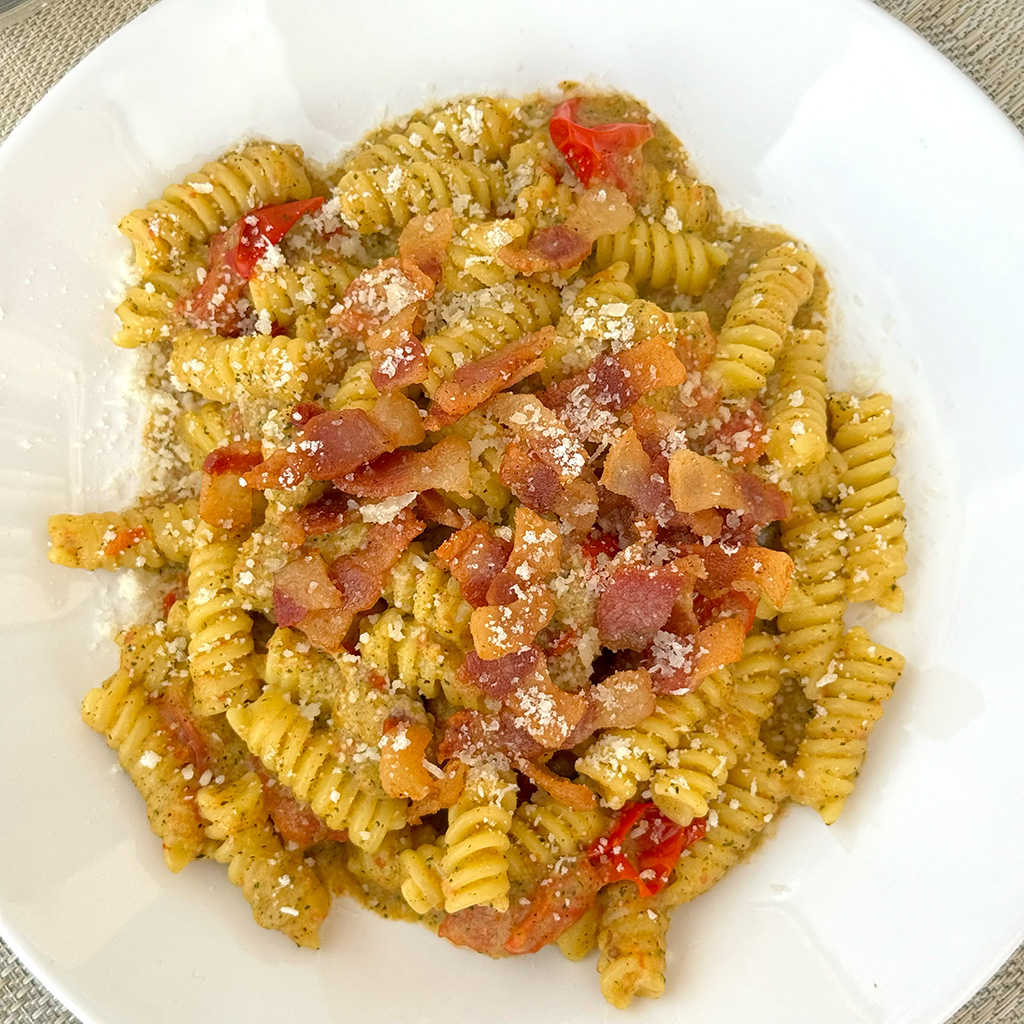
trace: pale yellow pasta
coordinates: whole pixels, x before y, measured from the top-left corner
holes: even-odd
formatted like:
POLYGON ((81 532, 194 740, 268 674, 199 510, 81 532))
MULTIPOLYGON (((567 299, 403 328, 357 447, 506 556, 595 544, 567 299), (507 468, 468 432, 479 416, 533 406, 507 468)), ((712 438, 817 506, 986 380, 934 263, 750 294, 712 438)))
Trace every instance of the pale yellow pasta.
POLYGON ((218 844, 212 854, 213 858, 228 865, 228 879, 240 888, 252 908, 253 917, 261 927, 279 930, 300 946, 319 949, 319 926, 326 917, 330 906, 330 895, 315 872, 305 861, 302 850, 289 850, 272 827, 263 799, 263 785, 255 772, 249 771, 237 779, 202 787, 197 798, 198 807, 208 824, 205 833, 218 844))
POLYGON ((830 396, 829 411, 835 446, 845 459, 847 468, 840 478, 841 496, 838 510, 849 533, 846 569, 848 599, 852 601, 872 601, 891 611, 901 611, 903 604, 903 593, 897 582, 906 573, 905 507, 893 470, 895 466, 893 424, 890 395, 879 393, 862 400, 846 393, 830 396))
POLYGON ((401 885, 402 896, 415 912, 422 914, 442 908, 445 902, 445 896, 440 871, 444 850, 443 846, 435 843, 429 843, 400 852, 399 859, 403 874, 401 885))
POLYGON ((895 651, 872 641, 863 627, 856 627, 847 633, 826 673, 818 681, 814 713, 807 725, 796 755, 793 791, 796 799, 815 808, 828 825, 838 818, 865 758, 868 737, 883 714, 884 706, 903 671, 905 659, 895 651))
POLYGON ((540 790, 528 801, 520 804, 513 818, 509 833, 511 844, 508 854, 510 878, 520 881, 538 873, 547 874, 561 857, 569 857, 587 847, 607 829, 608 815, 599 808, 585 809, 572 809, 540 790))
POLYGON ((450 913, 473 906, 484 905, 503 911, 509 907, 508 893, 509 887, 507 851, 509 846, 509 834, 516 803, 516 786, 513 774, 488 763, 470 766, 462 794, 449 811, 441 868, 442 886, 445 898, 445 910, 450 913))
POLYGON ((811 295, 817 262, 809 252, 794 243, 786 243, 771 250, 753 266, 730 305, 719 339, 719 350, 709 370, 720 382, 725 395, 748 393, 764 387, 798 309, 811 295))
POLYGON ((309 804, 315 813, 333 829, 348 829, 351 842, 371 852, 379 847, 388 832, 402 827, 405 823, 403 802, 386 796, 369 771, 353 772, 335 751, 334 738, 327 729, 317 727, 300 706, 289 701, 283 693, 268 686, 254 702, 228 710, 228 721, 263 765, 300 800, 309 804))
POLYGON ((825 365, 826 344, 824 332, 817 330, 791 330, 787 334, 775 367, 774 400, 768 410, 768 454, 788 473, 812 468, 824 459, 828 451, 825 365))
POLYGON ((183 502, 130 508, 122 513, 106 512, 51 516, 49 522, 50 547, 48 555, 51 562, 73 568, 113 570, 123 568, 142 568, 157 569, 167 565, 187 563, 193 544, 193 535, 197 525, 197 503, 190 499, 183 502))
POLYGON ((662 222, 639 216, 622 232, 599 237, 594 248, 593 267, 599 270, 621 261, 626 263, 635 282, 653 289, 669 288, 681 295, 700 295, 709 287, 717 271, 728 260, 725 251, 694 232, 670 231, 662 222))
POLYGON ((176 872, 204 852, 204 832, 195 804, 198 779, 187 750, 182 750, 172 742, 167 730, 167 723, 156 700, 158 690, 185 671, 180 642, 170 636, 160 637, 150 631, 142 631, 146 635, 137 637, 125 665, 102 685, 89 691, 82 703, 82 717, 89 726, 106 737, 109 746, 117 751, 120 764, 144 799, 151 828, 162 841, 164 858, 170 870, 176 872))
POLYGON ((620 808, 633 797, 639 784, 648 780, 656 768, 666 763, 670 752, 676 749, 708 716, 712 707, 706 697, 711 684, 705 683, 695 691, 682 696, 667 695, 659 698, 656 711, 633 728, 625 730, 606 729, 576 762, 576 769, 582 777, 591 783, 610 807, 620 808))
POLYGON ((236 536, 201 523, 196 532, 194 545, 189 561, 188 588, 188 661, 194 687, 196 708, 201 715, 215 714, 251 699, 258 691, 258 681, 253 663, 252 621, 232 587, 232 567, 238 555, 238 541, 236 536))
POLYGON ((304 337, 257 335, 226 339, 207 331, 190 329, 181 332, 174 339, 170 362, 171 371, 180 387, 216 402, 229 403, 243 398, 272 399, 283 404, 293 403, 314 392, 325 379, 332 365, 331 353, 323 344, 304 337))
POLYGON ((658 913, 650 900, 640 897, 633 881, 613 883, 601 892, 598 904, 600 914, 597 939, 601 954, 598 963, 602 993, 608 1002, 620 1009, 628 1007, 635 996, 655 998, 663 993, 665 986, 667 916, 658 913))

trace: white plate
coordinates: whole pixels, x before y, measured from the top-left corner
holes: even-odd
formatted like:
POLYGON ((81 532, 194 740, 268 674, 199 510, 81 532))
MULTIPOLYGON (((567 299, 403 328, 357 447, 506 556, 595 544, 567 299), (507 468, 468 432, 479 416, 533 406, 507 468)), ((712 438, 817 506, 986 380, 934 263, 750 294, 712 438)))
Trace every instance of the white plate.
POLYGON ((908 655, 909 669, 872 741, 867 768, 842 820, 830 830, 800 807, 785 816, 776 838, 714 891, 674 917, 667 996, 629 1012, 639 1019, 778 1024, 936 1024, 970 995, 1024 936, 1024 776, 1018 765, 1024 698, 1017 645, 1024 599, 1024 549, 1015 535, 1024 516, 1024 447, 1019 392, 1024 370, 1019 298, 1024 274, 1024 145, 1008 123, 964 78, 907 31, 866 3, 837 0, 649 0, 626 9, 610 0, 360 4, 307 0, 165 0, 93 53, 41 103, 0 152, 0 393, 2 400, 0 603, 4 669, 0 770, 8 794, 0 843, 1 929, 31 968, 86 1021, 102 1024, 391 1020, 588 1022, 623 1019, 601 1001, 592 964, 571 965, 553 952, 499 964, 340 902, 314 954, 252 924, 248 907, 214 863, 169 875, 127 777, 112 772, 113 755, 78 719, 80 697, 112 669, 113 647, 94 638, 103 581, 45 562, 45 519, 51 512, 117 506, 131 494, 111 479, 131 460, 134 424, 123 412, 124 353, 113 351, 111 290, 127 245, 113 230, 117 217, 247 133, 298 141, 316 158, 329 158, 385 113, 415 109, 427 96, 496 90, 518 93, 586 77, 636 93, 676 130, 726 201, 802 235, 825 262, 835 287, 841 361, 893 392, 904 439, 900 454, 911 546, 906 615, 871 627, 908 655))

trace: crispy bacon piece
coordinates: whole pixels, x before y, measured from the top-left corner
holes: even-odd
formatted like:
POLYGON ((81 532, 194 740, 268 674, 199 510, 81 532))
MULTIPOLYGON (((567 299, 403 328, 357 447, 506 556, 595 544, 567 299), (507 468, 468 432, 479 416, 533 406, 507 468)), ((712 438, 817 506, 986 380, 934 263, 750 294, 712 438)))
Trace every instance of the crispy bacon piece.
POLYGON ((530 395, 499 394, 490 400, 486 410, 515 434, 520 443, 528 447, 535 457, 553 470, 562 486, 578 478, 585 469, 588 459, 588 452, 555 413, 536 396, 530 395))
POLYGON ((742 494, 742 506, 727 521, 722 538, 723 542, 742 544, 755 544, 758 532, 768 523, 788 519, 792 511, 792 499, 775 485, 747 471, 740 470, 735 473, 735 481, 742 494))
POLYGON ((481 693, 503 702, 518 688, 521 680, 530 678, 538 673, 545 660, 544 655, 533 646, 524 650, 490 660, 483 659, 474 651, 468 652, 458 671, 458 677, 461 682, 481 693))
POLYGON ((561 224, 543 228, 531 237, 524 247, 506 245, 497 250, 497 256, 502 262, 519 273, 529 275, 540 272, 559 272, 578 266, 590 255, 594 243, 565 225, 561 224))
POLYGON ((298 486, 304 479, 327 480, 339 477, 396 448, 420 443, 425 435, 416 405, 401 393, 379 397, 371 410, 351 409, 316 413, 300 425, 300 440, 286 449, 278 449, 244 476, 246 486, 258 489, 277 487, 288 489, 298 486))
POLYGON ((514 913, 516 920, 505 943, 504 949, 510 954, 526 954, 535 952, 555 941, 590 909, 602 884, 600 876, 587 857, 583 856, 570 866, 544 878, 530 891, 518 912, 514 913))
POLYGON ((384 722, 380 744, 380 779, 385 792, 391 797, 419 800, 426 798, 434 786, 434 777, 426 766, 426 753, 433 737, 431 729, 423 723, 391 715, 384 722))
POLYGON ((382 395, 426 380, 429 372, 425 348, 418 335, 422 328, 422 318, 420 314, 420 303, 411 303, 366 336, 366 345, 371 361, 371 381, 382 395))
POLYGON ((442 382, 436 391, 424 426, 429 431, 436 430, 453 422, 494 396, 543 368, 544 363, 540 356, 552 343, 555 333, 554 326, 547 326, 535 332, 527 334, 487 355, 458 367, 451 378, 442 382))
POLYGON ((655 390, 679 384, 686 380, 686 371, 671 345, 659 335, 655 335, 615 354, 603 354, 594 359, 586 370, 547 388, 541 395, 543 403, 560 414, 566 414, 572 423, 573 408, 587 402, 597 409, 612 412, 624 411, 655 390))
POLYGON ((500 958, 510 955, 504 946, 510 937, 514 923, 512 913, 500 912, 492 907, 481 905, 474 905, 446 915, 438 929, 438 935, 458 946, 467 947, 494 958, 500 958))
POLYGON ((204 461, 199 503, 199 515, 206 522, 215 526, 238 531, 246 529, 251 525, 253 513, 253 491, 242 484, 242 475, 262 462, 261 448, 258 441, 237 441, 213 450, 204 461))
POLYGON ((762 404, 754 398, 745 406, 732 408, 727 419, 703 435, 697 444, 706 454, 713 455, 722 454, 727 455, 732 463, 739 465, 747 465, 758 460, 766 449, 766 429, 762 404))
POLYGON ((297 544, 304 543, 307 538, 338 531, 359 519, 359 511, 352 499, 337 492, 331 492, 298 509, 291 510, 282 517, 290 526, 293 520, 302 537, 297 544))
POLYGON ((527 443, 512 441, 507 444, 499 469, 499 478, 516 496, 523 504, 539 512, 552 512, 563 490, 558 470, 534 452, 527 443))
POLYGON ((776 608, 781 608, 789 594, 794 567, 791 557, 782 551, 756 546, 732 548, 720 544, 702 545, 681 545, 679 552, 701 560, 706 575, 701 584, 709 590, 743 589, 742 584, 751 584, 762 590, 776 608))
POLYGON ((586 786, 569 780, 552 772, 544 765, 535 760, 527 760, 516 764, 520 771, 525 775, 539 788, 543 789, 560 802, 575 810, 590 810, 597 806, 596 795, 586 786))
POLYGON ((275 575, 274 608, 279 625, 296 626, 323 649, 336 652, 341 648, 356 613, 370 609, 379 600, 393 566, 412 540, 425 528, 406 507, 397 513, 392 522, 369 525, 363 548, 337 559, 326 567, 318 552, 309 553, 288 564, 275 575))
POLYGON ((279 626, 286 627, 300 625, 310 612, 339 608, 343 605, 343 598, 329 577, 327 566, 318 552, 311 552, 285 565, 275 576, 273 593, 275 614, 279 626))
POLYGON ((560 749, 572 734, 589 708, 585 695, 563 691, 553 683, 548 672, 546 658, 534 647, 490 661, 482 659, 474 652, 468 653, 459 671, 459 679, 476 690, 500 701, 516 715, 516 724, 525 730, 536 743, 549 750, 560 749))
POLYGON ((446 437, 424 452, 405 450, 384 454, 364 468, 335 477, 335 485, 345 492, 366 498, 381 499, 430 489, 451 491, 468 495, 471 486, 469 473, 470 459, 470 444, 464 438, 446 437))
POLYGON ((618 671, 591 687, 587 697, 592 708, 588 724, 593 731, 605 728, 625 729, 633 727, 654 712, 656 704, 650 674, 644 669, 618 671))
POLYGON ((414 216, 402 231, 399 238, 399 258, 402 269, 412 278, 417 271, 431 279, 435 284, 441 282, 442 260, 453 235, 453 215, 451 207, 445 207, 430 214, 414 216))
POLYGON ((746 631, 744 623, 736 616, 715 621, 694 635, 676 636, 661 632, 641 661, 650 673, 654 692, 661 694, 679 694, 692 690, 707 676, 725 666, 741 659, 746 631))
POLYGON ((160 716, 162 724, 169 741, 179 757, 190 761, 194 768, 194 777, 198 778, 210 767, 212 760, 212 753, 209 741, 190 712, 168 692, 151 698, 160 716))
POLYGON ((210 242, 208 266, 204 278, 195 288, 178 299, 174 309, 193 327, 213 331, 225 337, 237 337, 252 325, 253 319, 249 302, 243 297, 248 282, 238 269, 234 256, 241 236, 242 224, 238 220, 234 225, 213 236, 210 242))
POLYGON ((411 264, 404 266, 399 258, 394 257, 380 261, 377 266, 361 272, 347 287, 341 301, 327 320, 327 326, 344 338, 363 339, 408 306, 425 300, 433 293, 434 283, 428 276, 411 264))
POLYGON ((680 512, 693 513, 712 508, 738 509, 744 505, 743 493, 733 474, 706 456, 700 455, 688 449, 681 449, 673 453, 669 461, 669 481, 673 503, 680 512))
POLYGON ((599 185, 587 190, 562 224, 544 228, 531 236, 525 246, 505 245, 497 251, 498 258, 508 266, 525 275, 541 272, 555 272, 567 270, 577 266, 589 256, 595 240, 601 236, 623 230, 633 221, 634 211, 623 192, 611 185, 599 185))
POLYGON ((713 359, 718 347, 717 337, 712 329, 706 311, 695 311, 675 314, 677 329, 675 348, 688 372, 703 370, 713 359))
POLYGON ((449 507, 442 495, 437 490, 427 489, 419 493, 414 505, 414 510, 417 516, 427 522, 431 522, 458 530, 473 522, 472 516, 464 510, 457 510, 449 507))
POLYGON ((518 766, 546 753, 543 747, 534 740, 516 720, 516 716, 506 707, 497 712, 488 713, 472 710, 459 710, 448 719, 439 747, 439 756, 442 762, 465 755, 466 761, 490 754, 503 755, 518 766))
POLYGON ((475 522, 455 533, 439 546, 434 555, 446 566, 458 582, 465 600, 474 607, 479 607, 488 603, 487 594, 492 580, 505 566, 512 549, 511 544, 495 535, 490 527, 483 523, 475 522))
POLYGON ((540 582, 544 582, 561 568, 561 538, 557 525, 545 519, 527 507, 521 506, 515 511, 515 532, 512 550, 506 565, 492 580, 487 595, 487 603, 494 605, 508 604, 527 595, 528 589, 540 582))
POLYGON ((537 761, 550 753, 529 734, 519 717, 510 708, 504 707, 495 713, 464 710, 456 712, 448 721, 439 749, 439 757, 444 761, 464 755, 468 759, 495 754, 504 756, 521 772, 542 788, 575 809, 589 809, 596 806, 596 798, 590 789, 555 774, 537 761))
POLYGON ((469 622, 476 652, 485 660, 492 660, 506 654, 518 652, 532 644, 537 634, 551 619, 555 610, 555 601, 547 589, 532 588, 525 597, 506 605, 487 605, 475 609, 469 622))
POLYGON ((331 829, 317 816, 308 803, 298 801, 286 787, 268 778, 260 771, 260 777, 263 784, 263 795, 264 803, 278 833, 287 842, 294 843, 301 847, 306 847, 325 840, 346 841, 348 837, 347 831, 331 829))
POLYGON ((652 515, 667 523, 675 513, 667 480, 663 472, 659 472, 634 429, 629 428, 616 438, 607 452, 602 472, 601 483, 607 490, 626 497, 640 514, 647 516, 652 515))
POLYGON ((596 622, 602 644, 612 650, 643 650, 651 644, 655 635, 666 623, 685 581, 673 564, 659 567, 648 567, 640 565, 627 565, 618 569, 603 590, 597 603, 596 622))
POLYGON ((454 759, 447 762, 444 767, 442 776, 434 780, 433 788, 424 798, 410 802, 407 813, 409 824, 417 824, 425 817, 452 806, 460 797, 465 788, 467 765, 460 760, 454 759))

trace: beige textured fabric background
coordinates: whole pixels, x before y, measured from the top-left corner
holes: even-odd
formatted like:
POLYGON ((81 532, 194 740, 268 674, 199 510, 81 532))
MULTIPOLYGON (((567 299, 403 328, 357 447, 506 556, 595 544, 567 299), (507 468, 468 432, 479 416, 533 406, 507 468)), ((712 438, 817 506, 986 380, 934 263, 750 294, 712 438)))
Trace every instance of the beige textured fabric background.
MULTIPOLYGON (((16 25, 0 29, 0 141, 56 81, 105 38, 150 5, 154 0, 53 0, 41 12, 16 25)), ((879 5, 922 35, 979 84, 1018 126, 1024 131, 1024 0, 875 0, 879 5)), ((77 1018, 58 1003, 21 965, 0 940, 0 1024, 77 1024, 77 1018)), ((1024 946, 977 996, 950 1019, 949 1024, 1016 1024, 1024 1020, 1024 946)), ((793 1024, 825 1024, 829 1022, 797 1022, 793 1024)))

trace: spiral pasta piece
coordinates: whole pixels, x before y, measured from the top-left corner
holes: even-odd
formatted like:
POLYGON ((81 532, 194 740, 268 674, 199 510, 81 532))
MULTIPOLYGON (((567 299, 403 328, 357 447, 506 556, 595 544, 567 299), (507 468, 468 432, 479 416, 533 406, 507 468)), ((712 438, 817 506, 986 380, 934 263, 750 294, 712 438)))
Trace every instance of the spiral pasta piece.
POLYGON ((372 134, 366 140, 365 148, 347 164, 347 169, 364 169, 368 167, 386 166, 395 162, 395 154, 410 160, 420 158, 425 154, 444 157, 457 156, 462 159, 503 160, 507 157, 516 136, 518 103, 508 99, 480 97, 445 104, 415 116, 399 131, 388 127, 372 134))
POLYGON ((832 824, 839 816, 864 761, 868 737, 883 714, 884 702, 889 699, 905 665, 905 659, 897 652, 872 641, 863 627, 855 627, 846 634, 827 673, 819 681, 814 715, 808 722, 795 759, 794 799, 816 809, 826 824, 832 824))
POLYGON ((381 395, 371 379, 372 366, 369 359, 361 359, 351 364, 345 371, 338 383, 336 392, 330 396, 326 404, 332 410, 337 411, 348 408, 370 410, 381 395))
POLYGON ((204 715, 216 714, 236 704, 252 699, 259 686, 253 663, 252 621, 232 587, 232 568, 238 554, 238 539, 229 533, 200 522, 195 535, 195 543, 189 561, 188 594, 188 657, 197 711, 204 715))
POLYGON ((773 819, 787 795, 787 770, 760 744, 756 744, 732 771, 709 810, 707 835, 685 851, 677 865, 671 882, 658 896, 659 906, 666 908, 688 902, 710 889, 742 858, 756 838, 773 819))
POLYGON ((267 642, 267 648, 262 676, 267 684, 300 704, 311 705, 326 701, 333 707, 348 703, 348 696, 354 687, 354 668, 349 661, 336 659, 315 647, 301 632, 288 628, 278 627, 267 642))
POLYGON ((476 294, 483 297, 462 319, 422 338, 427 355, 428 375, 422 386, 431 397, 443 379, 449 378, 458 367, 518 339, 522 335, 549 325, 558 318, 560 307, 559 293, 554 287, 541 281, 523 280, 512 286, 502 286, 476 294))
POLYGON ((826 344, 824 332, 816 330, 790 330, 776 364, 776 396, 767 413, 768 438, 766 444, 767 454, 789 474, 797 470, 805 470, 820 463, 828 451, 825 366, 826 344))
POLYGON ((486 762, 469 768, 463 793, 449 810, 441 869, 446 912, 452 913, 470 906, 487 905, 503 913, 509 906, 508 894, 509 886, 507 851, 509 847, 509 834, 516 805, 516 787, 514 774, 486 762))
POLYGON ((645 215, 658 219, 671 231, 691 232, 713 237, 721 221, 721 208, 714 188, 705 183, 697 181, 675 170, 661 171, 649 164, 645 164, 641 173, 640 188, 644 197, 638 209, 645 215))
POLYGON ((426 556, 421 544, 413 543, 396 563, 384 594, 385 599, 400 612, 410 615, 419 623, 446 637, 465 652, 473 646, 468 628, 473 608, 463 599, 459 585, 449 572, 438 564, 433 556, 426 556))
POLYGON ((840 478, 841 492, 839 513, 849 533, 847 566, 847 598, 852 601, 872 601, 895 613, 903 607, 903 593, 897 582, 906 573, 905 505, 898 488, 898 481, 892 472, 895 466, 893 424, 890 395, 877 393, 862 400, 848 394, 833 394, 828 403, 835 445, 846 461, 847 468, 840 478))
POLYGON ((360 634, 358 653, 366 670, 380 675, 389 683, 398 683, 411 693, 431 698, 443 693, 453 703, 464 707, 468 702, 477 705, 479 701, 467 700, 455 676, 463 660, 464 652, 395 608, 384 611, 374 623, 365 622, 360 634))
POLYGON ((452 492, 445 492, 446 499, 456 506, 466 507, 477 519, 499 520, 511 497, 511 492, 500 478, 500 468, 506 445, 506 437, 501 427, 478 411, 473 410, 438 432, 439 437, 454 436, 463 438, 471 444, 472 457, 469 468, 470 488, 468 495, 459 495, 452 492))
POLYGON ((576 762, 576 770, 612 808, 619 809, 634 796, 640 783, 648 780, 656 768, 666 763, 669 753, 680 745, 686 736, 698 727, 707 717, 713 707, 707 697, 709 685, 706 679, 696 691, 680 696, 659 696, 655 712, 631 729, 605 729, 576 762))
POLYGON ((727 255, 720 247, 691 232, 671 232, 660 222, 639 215, 622 231, 597 238, 592 259, 592 268, 599 270, 621 261, 628 265, 632 278, 638 286, 654 289, 671 288, 677 293, 696 296, 702 294, 711 284, 719 268, 727 262, 727 255))
POLYGON ((794 506, 803 505, 816 505, 823 500, 833 500, 838 497, 841 478, 847 467, 845 457, 830 443, 824 457, 817 465, 793 472, 781 482, 790 492, 794 506))
POLYGON ((250 771, 237 779, 203 787, 197 798, 199 809, 208 822, 207 835, 218 843, 213 856, 217 861, 228 864, 228 879, 241 889, 252 909, 254 920, 262 927, 281 931, 301 947, 319 948, 319 927, 329 911, 330 895, 314 870, 305 862, 303 850, 288 850, 274 830, 264 803, 262 783, 255 772, 250 771))
POLYGON ((128 288, 122 301, 115 310, 122 327, 113 336, 114 343, 122 347, 131 348, 163 340, 169 340, 181 325, 175 309, 177 300, 195 286, 197 270, 201 264, 197 259, 189 259, 178 274, 163 270, 155 270, 146 276, 142 282, 128 288))
POLYGON ((752 633, 745 639, 742 659, 728 668, 732 683, 731 707, 745 719, 751 741, 756 737, 760 724, 769 718, 774 708, 774 700, 780 686, 780 673, 783 664, 777 639, 769 633, 752 633))
POLYGON ((509 283, 517 273, 496 255, 501 248, 512 243, 524 234, 525 228, 518 222, 508 219, 456 221, 453 236, 442 259, 442 283, 449 292, 470 292, 485 287, 492 287, 509 283))
POLYGON ((514 200, 515 222, 529 235, 544 228, 564 221, 576 203, 576 196, 569 182, 556 172, 558 156, 547 131, 541 131, 511 147, 507 163, 510 199, 514 200))
POLYGON ((688 825, 696 818, 705 817, 709 811, 709 805, 718 796, 721 786, 751 737, 743 735, 735 729, 735 724, 727 715, 717 717, 706 725, 686 743, 668 754, 665 766, 656 770, 651 777, 650 786, 653 802, 669 818, 681 825, 688 825))
POLYGON ((185 444, 189 451, 192 470, 200 470, 206 458, 214 449, 221 447, 235 439, 235 432, 230 428, 228 407, 216 402, 205 402, 194 410, 184 410, 179 417, 175 431, 176 437, 185 444))
POLYGON ((570 857, 585 849, 605 831, 608 823, 608 816, 600 808, 574 810, 543 791, 539 791, 516 809, 509 832, 511 844, 508 854, 510 878, 514 881, 522 881, 538 874, 548 874, 560 857, 570 857))
POLYGON ((319 310, 325 313, 340 300, 346 289, 360 271, 339 257, 317 263, 302 261, 273 268, 264 269, 258 265, 248 283, 250 299, 257 317, 284 329, 290 327, 299 315, 308 310, 319 310))
POLYGON ((657 912, 651 900, 640 897, 635 882, 623 881, 608 886, 599 894, 598 903, 600 913, 597 940, 601 953, 597 964, 602 994, 611 1005, 621 1009, 628 1007, 635 996, 658 998, 665 989, 666 939, 669 921, 668 916, 657 912))
POLYGON ((49 560, 55 564, 90 570, 144 567, 156 570, 170 564, 183 564, 188 562, 197 523, 197 501, 188 498, 185 502, 137 506, 122 513, 101 512, 78 515, 61 514, 50 517, 48 526, 50 539, 49 560))
POLYGON ((161 839, 165 861, 170 871, 179 872, 188 862, 203 854, 205 834, 195 806, 196 786, 181 774, 190 763, 173 748, 165 731, 165 724, 156 706, 149 701, 145 688, 126 672, 118 671, 102 685, 89 691, 83 701, 82 718, 89 726, 106 737, 109 746, 117 751, 120 764, 144 799, 151 829, 161 839))
POLYGON ((301 148, 270 143, 252 143, 205 165, 181 183, 168 186, 162 197, 124 216, 117 226, 134 245, 136 263, 147 273, 157 269, 166 269, 186 254, 191 246, 207 242, 212 235, 236 221, 244 214, 257 207, 308 198, 312 195, 312 185, 304 165, 301 148))
POLYGON ((846 606, 842 532, 838 513, 819 512, 806 505, 797 508, 781 528, 780 539, 782 547, 794 560, 793 586, 786 604, 777 617, 779 648, 783 661, 783 671, 801 677, 807 685, 813 684, 822 675, 837 650, 843 630, 843 616, 846 606))
POLYGON ((288 787, 296 798, 310 804, 314 812, 332 829, 348 829, 350 842, 373 853, 388 833, 405 825, 404 801, 384 796, 379 783, 366 771, 354 772, 339 758, 332 733, 316 725, 280 691, 268 686, 253 703, 229 709, 228 721, 250 750, 279 781, 288 787))
POLYGON ((342 176, 333 191, 339 202, 340 215, 347 225, 363 235, 405 226, 415 215, 428 213, 433 209, 451 206, 458 214, 470 211, 482 215, 497 208, 507 195, 504 177, 497 165, 481 164, 457 158, 421 158, 360 170, 351 170, 342 176))
POLYGON ((445 898, 440 872, 443 855, 443 846, 433 843, 428 843, 403 851, 398 855, 403 874, 401 893, 411 908, 418 914, 425 914, 443 907, 445 898))
POLYGON ((811 296, 817 262, 807 250, 789 242, 771 249, 757 262, 741 285, 730 306, 719 339, 718 353, 708 370, 720 380, 725 397, 762 389, 775 364, 775 358, 799 308, 811 296))
POLYGON ((189 329, 174 338, 170 361, 171 374, 181 389, 195 392, 212 401, 228 403, 244 398, 269 399, 284 404, 293 403, 312 393, 324 383, 334 363, 327 345, 306 337, 260 335, 224 338, 206 331, 189 329))
POLYGON ((596 903, 568 927, 556 941, 559 949, 564 956, 571 961, 578 961, 584 959, 597 945, 597 941, 600 918, 600 908, 596 903))

